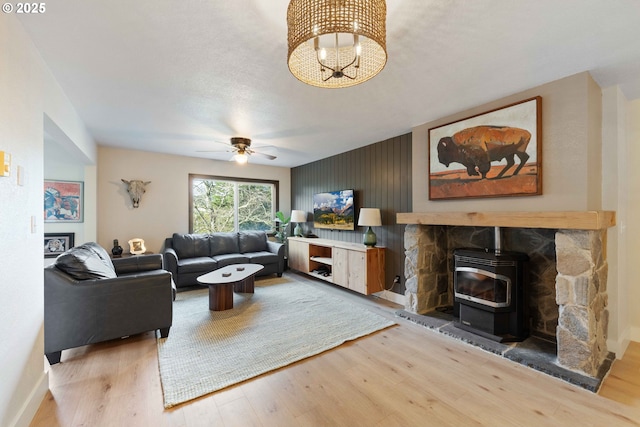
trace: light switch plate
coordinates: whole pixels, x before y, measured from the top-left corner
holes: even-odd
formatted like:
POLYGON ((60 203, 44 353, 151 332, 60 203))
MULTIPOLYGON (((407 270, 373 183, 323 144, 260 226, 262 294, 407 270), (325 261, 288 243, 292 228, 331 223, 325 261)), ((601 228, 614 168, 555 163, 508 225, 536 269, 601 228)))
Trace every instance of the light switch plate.
POLYGON ((19 165, 17 167, 17 184, 20 186, 24 186, 25 182, 25 175, 24 167, 19 165))

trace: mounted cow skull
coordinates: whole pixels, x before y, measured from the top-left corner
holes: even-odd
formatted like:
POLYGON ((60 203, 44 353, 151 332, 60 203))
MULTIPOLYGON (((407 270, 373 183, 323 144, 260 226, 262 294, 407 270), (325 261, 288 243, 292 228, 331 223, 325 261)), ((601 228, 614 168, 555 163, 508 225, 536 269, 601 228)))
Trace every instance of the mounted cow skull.
POLYGON ((151 181, 147 181, 135 180, 128 181, 123 179, 120 180, 127 185, 127 191, 131 198, 133 206, 133 208, 138 208, 142 196, 146 190, 146 185, 150 184, 151 181))

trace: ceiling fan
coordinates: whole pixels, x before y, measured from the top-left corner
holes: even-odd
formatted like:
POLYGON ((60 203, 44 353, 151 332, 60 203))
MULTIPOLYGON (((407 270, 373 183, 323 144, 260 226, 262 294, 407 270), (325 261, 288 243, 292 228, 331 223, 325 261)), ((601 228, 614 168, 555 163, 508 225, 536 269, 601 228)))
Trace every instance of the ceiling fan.
MULTIPOLYGON (((223 151, 232 152, 236 154, 229 160, 234 160, 239 163, 243 164, 247 162, 250 155, 257 155, 265 157, 270 160, 273 160, 277 158, 276 156, 261 152, 251 149, 251 139, 242 137, 231 137, 230 140, 231 147, 229 147, 223 151)), ((215 152, 221 150, 208 150, 206 151, 199 151, 202 152, 215 152)))

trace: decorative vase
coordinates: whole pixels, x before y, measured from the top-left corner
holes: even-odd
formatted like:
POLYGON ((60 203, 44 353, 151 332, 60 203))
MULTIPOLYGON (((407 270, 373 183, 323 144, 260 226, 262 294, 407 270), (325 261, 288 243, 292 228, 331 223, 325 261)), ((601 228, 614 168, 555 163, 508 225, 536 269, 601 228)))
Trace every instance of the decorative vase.
POLYGON ((118 239, 114 239, 113 241, 113 245, 114 245, 111 251, 114 257, 119 257, 122 255, 123 249, 119 244, 118 239))
POLYGON ((363 244, 366 246, 371 247, 375 247, 377 242, 377 240, 376 236, 371 227, 370 225, 365 233, 364 232, 363 239, 363 244))

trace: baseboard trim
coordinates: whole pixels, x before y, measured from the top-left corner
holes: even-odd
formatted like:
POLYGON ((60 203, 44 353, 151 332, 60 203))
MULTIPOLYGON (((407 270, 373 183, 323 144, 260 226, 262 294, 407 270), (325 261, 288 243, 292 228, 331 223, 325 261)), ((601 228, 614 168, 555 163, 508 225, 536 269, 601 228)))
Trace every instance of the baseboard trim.
POLYGON ((632 341, 636 342, 640 342, 640 328, 636 327, 630 327, 629 339, 632 341))
POLYGON ((615 353, 616 355, 616 359, 620 359, 624 356, 624 352, 627 351, 627 346, 628 348, 631 341, 639 341, 640 336, 636 335, 639 331, 634 331, 635 328, 626 328, 622 334, 619 335, 617 340, 611 339, 607 339, 607 349, 615 353), (637 337, 634 340, 634 334, 637 337))
POLYGON ((374 295, 382 299, 383 299, 396 303, 400 305, 405 306, 405 295, 392 292, 385 290, 384 291, 375 293, 372 295, 374 295))
POLYGON ((9 425, 12 427, 28 427, 31 423, 43 400, 44 399, 49 388, 48 372, 43 371, 42 375, 32 390, 13 422, 9 425))

